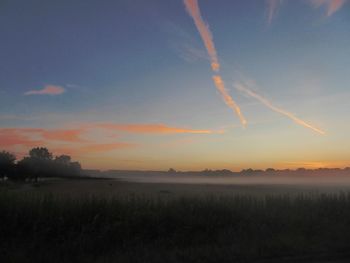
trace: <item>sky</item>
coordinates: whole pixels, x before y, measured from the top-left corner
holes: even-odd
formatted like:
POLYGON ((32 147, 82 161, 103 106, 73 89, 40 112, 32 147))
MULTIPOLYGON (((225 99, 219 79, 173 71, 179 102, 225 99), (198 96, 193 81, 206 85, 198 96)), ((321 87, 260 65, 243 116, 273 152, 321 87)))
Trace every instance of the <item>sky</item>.
POLYGON ((40 146, 47 147, 55 155, 68 154, 88 169, 123 169, 166 170, 171 167, 180 170, 229 169, 236 171, 246 168, 264 169, 270 167, 281 169, 304 167, 309 168, 350 166, 350 76, 350 0, 222 0, 218 1, 202 0, 162 0, 76 1, 2 0, 0 6, 0 149, 14 152, 20 159, 33 147, 40 146))

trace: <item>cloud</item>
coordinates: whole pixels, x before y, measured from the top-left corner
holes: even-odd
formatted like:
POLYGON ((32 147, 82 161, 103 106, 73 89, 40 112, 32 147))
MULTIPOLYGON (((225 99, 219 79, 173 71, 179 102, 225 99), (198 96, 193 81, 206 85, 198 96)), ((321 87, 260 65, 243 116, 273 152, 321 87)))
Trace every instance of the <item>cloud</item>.
POLYGON ((0 128, 0 148, 8 150, 20 150, 19 155, 24 156, 24 151, 27 151, 31 148, 41 146, 48 147, 55 155, 60 154, 70 154, 76 156, 105 152, 120 149, 124 149, 133 147, 137 144, 122 142, 99 143, 82 140, 77 136, 81 134, 81 130, 50 130, 30 128, 0 128), (65 142, 61 145, 56 143, 58 141, 65 142), (71 143, 68 146, 67 143, 71 143))
POLYGON ((24 95, 59 95, 65 92, 65 90, 63 87, 54 85, 46 85, 43 89, 39 90, 33 90, 25 92, 24 95))
MULTIPOLYGON (((326 14, 327 16, 331 16, 332 15, 343 7, 343 5, 349 0, 308 0, 314 8, 318 8, 322 6, 325 6, 327 10, 326 14)), ((266 0, 267 12, 267 21, 269 25, 271 24, 275 16, 277 15, 279 8, 284 0, 266 0)))
POLYGON ((241 111, 239 107, 231 97, 228 93, 225 87, 224 83, 219 75, 214 75, 213 78, 213 80, 217 88, 220 92, 225 102, 230 108, 234 110, 239 117, 240 120, 243 126, 246 126, 247 122, 243 115, 242 115, 241 111))
POLYGON ((75 128, 65 129, 24 128, 0 128, 0 149, 11 150, 24 155, 23 153, 33 147, 42 146, 47 147, 56 154, 71 154, 78 157, 83 155, 129 148, 139 146, 134 143, 120 141, 116 141, 116 136, 110 136, 110 131, 123 133, 150 134, 164 134, 168 135, 175 134, 202 134, 223 133, 223 130, 214 131, 212 130, 185 129, 185 128, 172 127, 162 124, 127 124, 105 123, 92 123, 88 124, 82 124, 75 128), (96 131, 98 135, 96 138, 96 131))
POLYGON ((80 156, 92 154, 108 152, 110 151, 123 149, 132 148, 137 146, 136 144, 121 142, 118 142, 114 143, 92 143, 79 146, 75 147, 54 147, 53 150, 56 154, 67 154, 75 156, 80 156))
POLYGON ((15 146, 19 146, 32 147, 43 144, 43 140, 33 138, 28 134, 21 129, 11 128, 0 128, 0 147, 3 148, 7 148, 15 146))
POLYGON ((283 0, 266 0, 267 8, 267 20, 269 25, 271 24, 273 19, 276 15, 278 11, 279 7, 281 4, 283 0))
POLYGON ((46 141, 51 141, 76 142, 82 142, 86 141, 79 137, 85 132, 85 129, 54 129, 32 128, 0 128, 0 133, 7 134, 7 135, 11 133, 19 135, 24 136, 29 140, 31 140, 28 138, 40 138, 41 141, 48 140, 46 141))
POLYGON ((20 158, 21 157, 25 156, 25 152, 31 148, 40 146, 47 147, 56 155, 63 154, 69 154, 78 157, 90 154, 112 151, 113 150, 130 148, 136 146, 136 144, 121 142, 99 143, 82 140, 79 137, 81 130, 50 130, 30 128, 0 128, 0 148, 17 152, 20 158), (63 144, 56 142, 60 140, 63 144))
POLYGON ((41 134, 44 139, 51 140, 55 140, 69 142, 81 142, 85 141, 80 137, 85 131, 85 129, 69 129, 67 130, 43 130, 41 133, 41 134))
POLYGON ((68 143, 75 143, 75 145, 69 145, 73 149, 78 145, 88 141, 82 139, 79 137, 83 132, 83 130, 65 130, 61 129, 55 130, 51 130, 39 128, 0 128, 0 148, 11 150, 21 149, 21 156, 24 149, 28 150, 33 147, 42 146, 47 146, 56 145, 57 143, 61 143, 65 144, 68 143))
POLYGON ((236 82, 233 86, 238 90, 245 93, 261 102, 263 104, 272 110, 285 116, 292 120, 299 125, 312 130, 322 135, 325 135, 325 132, 323 130, 319 129, 308 123, 300 119, 291 113, 283 109, 279 108, 275 106, 269 101, 258 94, 254 92, 249 88, 248 89, 249 85, 248 83, 244 83, 236 82))
POLYGON ((217 53, 214 44, 211 32, 210 31, 207 24, 204 21, 201 15, 198 4, 197 0, 184 0, 185 5, 188 12, 193 19, 196 26, 199 32, 204 44, 211 59, 211 64, 212 70, 217 71, 220 69, 220 65, 217 57, 217 53))
POLYGON ((163 124, 120 124, 106 123, 102 123, 100 124, 95 124, 94 126, 106 129, 113 130, 121 131, 131 133, 154 134, 177 134, 181 133, 198 134, 207 134, 218 133, 221 131, 205 130, 189 129, 174 127, 167 126, 163 124))
POLYGON ((327 16, 331 16, 332 15, 340 9, 347 1, 348 0, 310 0, 310 1, 314 8, 318 8, 321 6, 326 6, 327 10, 327 16))
POLYGON ((210 59, 206 51, 202 49, 196 48, 190 45, 186 44, 180 44, 174 47, 174 48, 181 58, 188 62, 193 62, 199 60, 206 60, 206 61, 210 60, 210 59))
MULTIPOLYGON (((150 134, 206 134, 223 133, 223 130, 207 130, 191 129, 172 127, 162 124, 127 124, 105 123, 94 123, 90 124, 85 124, 73 129, 55 129, 33 128, 0 128, 0 146, 20 145, 18 144, 27 145, 34 145, 35 143, 50 142, 79 143, 87 143, 92 141, 82 137, 85 135, 98 129, 102 129, 111 131, 119 131, 125 133, 150 134)), ((108 135, 107 138, 113 138, 108 135)))
POLYGON ((246 126, 247 121, 244 118, 238 105, 228 93, 224 86, 224 83, 221 77, 217 72, 220 70, 220 66, 213 40, 213 38, 209 28, 204 21, 201 15, 197 0, 184 0, 184 3, 188 12, 194 21, 196 27, 199 32, 204 44, 206 48, 211 61, 211 66, 212 70, 217 74, 213 76, 214 83, 221 94, 226 104, 235 111, 239 118, 243 126, 246 126))

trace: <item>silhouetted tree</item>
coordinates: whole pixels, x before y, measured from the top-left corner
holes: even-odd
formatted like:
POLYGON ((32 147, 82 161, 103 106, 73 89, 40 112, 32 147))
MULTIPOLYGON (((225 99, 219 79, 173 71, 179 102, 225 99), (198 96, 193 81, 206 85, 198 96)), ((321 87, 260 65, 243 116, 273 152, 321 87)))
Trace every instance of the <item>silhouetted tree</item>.
POLYGON ((25 157, 16 163, 15 164, 16 159, 15 155, 5 151, 0 151, 0 178, 4 179, 6 175, 10 180, 19 180, 34 179, 35 182, 37 182, 39 177, 49 177, 56 176, 60 177, 79 176, 81 175, 82 168, 79 162, 72 162, 71 157, 67 155, 63 155, 57 156, 53 159, 52 155, 47 148, 41 147, 37 147, 29 150, 29 156, 25 157))
POLYGON ((171 174, 175 174, 176 172, 176 170, 172 168, 170 168, 167 172, 171 174))
POLYGON ((57 163, 61 165, 68 166, 70 165, 71 161, 71 157, 67 155, 59 155, 61 156, 56 156, 54 160, 57 163))
POLYGON ((306 172, 307 171, 306 168, 305 168, 301 167, 303 168, 299 168, 295 171, 300 172, 306 172))
POLYGON ((34 148, 29 151, 29 158, 30 159, 25 162, 29 162, 29 168, 31 172, 30 174, 32 178, 34 178, 35 182, 37 182, 39 177, 41 177, 50 176, 50 172, 52 172, 52 155, 47 148, 41 147, 36 147, 38 148, 34 148))
POLYGON ((79 176, 81 173, 81 166, 79 162, 71 162, 71 157, 67 155, 56 156, 53 162, 53 174, 57 176, 79 176))
POLYGON ((228 169, 221 169, 223 170, 219 170, 215 171, 219 174, 217 175, 231 175, 232 173, 232 171, 228 169))
POLYGON ((71 171, 70 175, 78 176, 80 175, 82 170, 81 165, 79 162, 71 162, 69 166, 70 168, 70 173, 71 171))
POLYGON ((10 179, 17 181, 23 181, 27 179, 28 178, 33 178, 33 169, 34 171, 33 163, 30 157, 24 157, 23 159, 17 162, 16 171, 12 177, 10 179))
POLYGON ((5 177, 10 177, 10 173, 11 175, 14 171, 16 158, 15 155, 14 155, 9 152, 5 151, 1 151, 0 154, 0 177, 1 177, 3 181, 5 177))
POLYGON ((43 147, 37 147, 30 150, 29 153, 30 158, 36 159, 38 160, 45 161, 52 160, 52 155, 47 148, 43 147))
POLYGON ((254 170, 251 168, 247 168, 249 169, 244 169, 240 172, 243 174, 249 174, 247 175, 252 174, 254 173, 254 170))

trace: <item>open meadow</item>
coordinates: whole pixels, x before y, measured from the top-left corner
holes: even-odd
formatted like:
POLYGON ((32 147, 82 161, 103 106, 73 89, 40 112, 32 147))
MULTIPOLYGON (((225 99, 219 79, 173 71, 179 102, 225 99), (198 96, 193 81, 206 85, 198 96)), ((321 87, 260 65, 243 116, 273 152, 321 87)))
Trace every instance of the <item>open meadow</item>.
POLYGON ((345 184, 320 184, 316 185, 304 184, 255 184, 251 183, 229 184, 191 183, 181 180, 177 183, 159 179, 146 182, 139 179, 130 182, 118 179, 57 179, 43 180, 36 184, 3 183, 0 192, 0 255, 3 262, 181 262, 347 262, 350 257, 350 187, 345 184))

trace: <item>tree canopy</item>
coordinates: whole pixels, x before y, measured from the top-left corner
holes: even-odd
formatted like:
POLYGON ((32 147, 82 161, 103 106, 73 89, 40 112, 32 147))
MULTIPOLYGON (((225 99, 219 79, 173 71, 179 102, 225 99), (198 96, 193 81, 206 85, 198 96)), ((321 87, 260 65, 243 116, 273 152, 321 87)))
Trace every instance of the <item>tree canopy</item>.
POLYGON ((48 149, 44 147, 37 147, 30 150, 27 156, 24 157, 16 163, 16 156, 8 152, 4 151, 0 151, 0 177, 3 178, 7 177, 7 178, 15 180, 28 180, 26 179, 37 181, 41 177, 65 177, 80 176, 82 168, 79 162, 72 162, 71 156, 65 155, 61 155, 54 158, 52 153, 48 149))
POLYGON ((1 151, 0 154, 0 177, 3 179, 11 173, 15 166, 16 157, 12 153, 5 151, 1 151))

